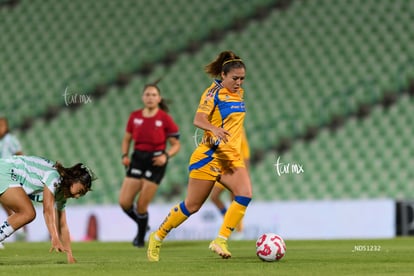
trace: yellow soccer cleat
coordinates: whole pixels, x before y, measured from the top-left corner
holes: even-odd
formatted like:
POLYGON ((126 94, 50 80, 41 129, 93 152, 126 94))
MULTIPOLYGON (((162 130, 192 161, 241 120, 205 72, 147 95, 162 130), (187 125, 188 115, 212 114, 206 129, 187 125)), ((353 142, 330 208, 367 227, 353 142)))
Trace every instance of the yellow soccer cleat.
POLYGON ((219 255, 224 259, 227 259, 231 257, 231 253, 229 252, 227 244, 227 240, 218 237, 210 243, 209 248, 211 250, 219 255))
POLYGON ((147 256, 148 260, 152 262, 158 262, 159 260, 160 249, 161 247, 162 242, 156 239, 155 236, 155 232, 154 232, 150 234, 148 243, 147 256))

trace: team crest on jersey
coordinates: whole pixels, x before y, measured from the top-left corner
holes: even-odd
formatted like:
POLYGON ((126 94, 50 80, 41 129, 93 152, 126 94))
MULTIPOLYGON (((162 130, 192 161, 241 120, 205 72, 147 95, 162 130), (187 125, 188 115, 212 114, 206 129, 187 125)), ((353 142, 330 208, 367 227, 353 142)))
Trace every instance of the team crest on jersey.
POLYGON ((143 123, 143 119, 139 118, 135 118, 133 121, 134 124, 137 125, 141 125, 143 123))
POLYGON ((157 127, 161 127, 163 125, 161 120, 156 120, 155 123, 156 128, 157 127))

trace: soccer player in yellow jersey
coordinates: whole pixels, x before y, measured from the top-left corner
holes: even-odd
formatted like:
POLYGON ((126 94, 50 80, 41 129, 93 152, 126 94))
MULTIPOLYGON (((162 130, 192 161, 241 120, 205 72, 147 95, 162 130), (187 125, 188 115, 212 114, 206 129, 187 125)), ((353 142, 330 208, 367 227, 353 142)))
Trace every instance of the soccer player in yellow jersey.
POLYGON ((197 212, 208 198, 216 180, 227 187, 235 196, 226 213, 223 222, 216 239, 210 243, 209 248, 223 258, 230 258, 231 254, 227 245, 227 241, 233 231, 242 219, 252 196, 252 189, 250 179, 241 154, 241 144, 245 111, 245 107, 243 97, 244 91, 242 87, 245 78, 246 68, 244 62, 235 54, 231 51, 223 51, 211 62, 205 67, 205 71, 211 76, 217 79, 203 92, 194 120, 194 126, 204 130, 203 139, 190 158, 189 171, 189 181, 185 200, 173 207, 157 230, 150 234, 147 253, 148 261, 159 261, 160 250, 162 242, 171 230, 177 227, 191 215, 197 212))

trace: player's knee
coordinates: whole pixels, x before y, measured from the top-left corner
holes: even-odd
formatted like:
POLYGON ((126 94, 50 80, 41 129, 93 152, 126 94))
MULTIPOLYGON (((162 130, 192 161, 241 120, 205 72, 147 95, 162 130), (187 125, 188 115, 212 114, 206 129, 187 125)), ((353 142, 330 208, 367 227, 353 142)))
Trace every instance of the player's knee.
POLYGON ((233 192, 235 196, 240 196, 245 197, 252 198, 253 195, 252 190, 250 185, 245 185, 247 186, 237 187, 236 190, 235 188, 233 192))
POLYGON ((130 209, 133 204, 132 200, 128 197, 125 196, 121 194, 120 195, 118 199, 118 202, 121 208, 125 210, 130 209))
POLYGON ((120 199, 119 202, 120 207, 124 210, 127 210, 131 208, 132 204, 130 203, 120 199))
POLYGON ((194 213, 198 212, 202 205, 201 204, 193 203, 189 203, 191 204, 186 204, 186 207, 188 211, 190 214, 194 214, 194 213))
POLYGON ((248 191, 243 194, 241 195, 248 198, 252 198, 253 194, 252 195, 252 191, 248 191))
POLYGON ((36 213, 33 207, 32 208, 28 208, 28 209, 24 211, 23 216, 26 223, 29 223, 33 221, 36 217, 36 213))

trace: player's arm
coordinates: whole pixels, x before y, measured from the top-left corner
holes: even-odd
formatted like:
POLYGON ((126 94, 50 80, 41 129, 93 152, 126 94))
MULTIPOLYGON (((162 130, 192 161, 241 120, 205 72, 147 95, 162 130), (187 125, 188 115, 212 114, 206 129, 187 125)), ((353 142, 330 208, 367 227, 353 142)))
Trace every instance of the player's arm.
POLYGON ((67 256, 68 263, 75 263, 76 261, 72 254, 71 244, 70 233, 69 228, 67 222, 65 209, 61 210, 58 210, 57 212, 58 230, 60 234, 60 239, 65 249, 67 256))
POLYGON ((128 153, 129 155, 129 149, 132 138, 132 134, 128 132, 125 132, 125 134, 123 138, 121 147, 122 155, 122 162, 124 166, 129 166, 130 161, 129 158, 128 153))
POLYGON ((165 153, 167 153, 169 157, 171 157, 178 153, 180 149, 181 145, 178 137, 169 137, 168 139, 169 147, 168 151, 165 153))
POLYGON ((179 137, 169 137, 167 140, 170 146, 169 147, 168 151, 165 152, 165 154, 158 156, 153 158, 153 165, 160 166, 165 165, 163 164, 167 163, 168 159, 175 155, 180 149, 180 142, 178 138, 179 137))
POLYGON ((208 119, 208 114, 201 112, 197 112, 194 118, 193 124, 197 127, 204 130, 212 132, 217 138, 226 143, 228 140, 227 136, 230 136, 230 134, 226 129, 222 128, 212 125, 208 119))
POLYGON ((51 243, 52 243, 50 251, 63 252, 65 250, 59 238, 59 234, 57 229, 55 205, 54 195, 45 184, 43 194, 43 212, 45 223, 49 232, 51 239, 51 243))

